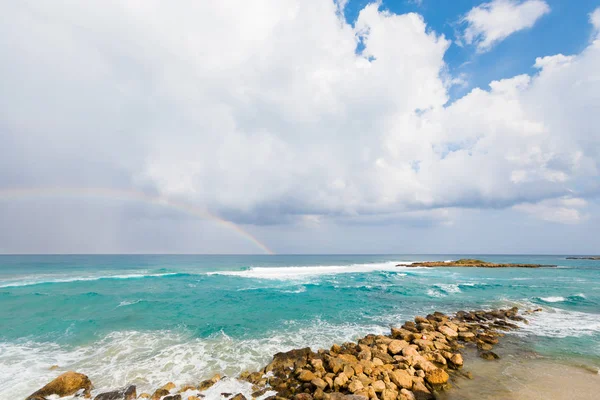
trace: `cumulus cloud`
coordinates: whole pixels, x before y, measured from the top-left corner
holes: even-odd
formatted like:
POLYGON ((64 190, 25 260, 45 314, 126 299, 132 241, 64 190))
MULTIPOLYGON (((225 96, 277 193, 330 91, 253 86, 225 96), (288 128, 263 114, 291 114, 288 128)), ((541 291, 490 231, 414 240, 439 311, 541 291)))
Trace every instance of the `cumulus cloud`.
POLYGON ((496 44, 515 32, 532 27, 539 18, 550 12, 550 6, 543 0, 494 0, 490 2, 482 4, 473 8, 463 17, 462 21, 466 26, 462 40, 467 44, 476 46, 479 52, 484 52, 489 50, 496 44))
POLYGON ((537 203, 525 203, 514 206, 514 209, 531 215, 536 218, 546 221, 564 224, 577 224, 589 218, 589 214, 584 213, 588 203, 584 200, 579 198, 564 197, 564 198, 544 200, 537 203))
MULTIPOLYGON (((599 133, 600 45, 592 43, 580 55, 541 55, 536 61, 537 73, 491 82, 488 88, 477 88, 448 106, 448 89, 457 79, 449 74, 443 58, 451 42, 431 29, 419 14, 396 15, 370 3, 361 10, 354 26, 347 23, 339 13, 344 1, 307 0, 207 1, 106 1, 96 6, 72 0, 58 4, 12 2, 4 8, 5 21, 0 26, 1 66, 0 120, 2 181, 3 186, 106 186, 133 187, 199 205, 236 222, 257 225, 291 223, 318 225, 325 219, 342 221, 427 220, 447 224, 452 218, 451 208, 507 208, 570 196, 584 198, 598 192, 600 149, 599 133)), ((543 1, 494 1, 469 12, 468 40, 484 49, 515 31, 529 26, 549 9, 543 1)))

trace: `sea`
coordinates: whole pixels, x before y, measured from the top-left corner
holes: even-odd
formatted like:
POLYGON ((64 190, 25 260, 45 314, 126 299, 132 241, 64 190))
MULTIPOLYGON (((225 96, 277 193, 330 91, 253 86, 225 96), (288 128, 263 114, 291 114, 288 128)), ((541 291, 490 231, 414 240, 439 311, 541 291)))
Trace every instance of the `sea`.
POLYGON ((145 255, 1 255, 0 260, 0 400, 23 399, 61 373, 72 369, 87 374, 95 385, 94 394, 135 383, 138 393, 151 391, 170 381, 178 385, 195 384, 218 373, 227 377, 206 398, 220 398, 220 392, 251 392, 251 388, 232 378, 244 370, 256 370, 267 364, 275 353, 308 346, 317 349, 352 340, 370 333, 385 334, 406 320, 437 311, 452 313, 461 310, 483 309, 518 306, 521 310, 543 309, 531 315, 519 330, 507 334, 509 342, 528 354, 563 365, 581 367, 591 379, 598 379, 600 366, 600 261, 567 259, 562 255, 145 255), (476 258, 499 263, 532 263, 558 266, 538 269, 434 268, 409 267, 396 265, 418 261, 453 260, 461 258, 476 258))

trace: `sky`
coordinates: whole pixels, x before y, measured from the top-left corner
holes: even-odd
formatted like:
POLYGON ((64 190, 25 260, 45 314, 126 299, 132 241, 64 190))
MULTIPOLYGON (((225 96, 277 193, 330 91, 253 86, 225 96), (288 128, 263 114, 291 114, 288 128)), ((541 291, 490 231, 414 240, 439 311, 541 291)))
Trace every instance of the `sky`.
POLYGON ((395 253, 457 253, 598 254, 600 248, 600 2, 584 0, 456 0, 295 0, 215 1, 106 0, 101 2, 0 0, 0 253, 395 253))

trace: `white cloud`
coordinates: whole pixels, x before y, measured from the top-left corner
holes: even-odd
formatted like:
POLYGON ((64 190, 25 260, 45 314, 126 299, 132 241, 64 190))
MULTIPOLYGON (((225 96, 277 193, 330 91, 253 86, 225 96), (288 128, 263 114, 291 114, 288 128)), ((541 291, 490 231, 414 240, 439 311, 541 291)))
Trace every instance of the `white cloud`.
POLYGON ((558 199, 544 200, 537 203, 525 203, 514 206, 514 209, 531 215, 538 219, 546 221, 564 224, 578 224, 590 217, 584 211, 588 203, 584 199, 564 197, 558 199))
POLYGON ((593 26, 595 31, 596 36, 600 33, 600 7, 597 7, 589 16, 590 22, 593 26))
POLYGON ((532 27, 539 18, 550 12, 550 8, 544 0, 493 0, 493 1, 479 5, 470 10, 464 17, 462 21, 467 24, 462 40, 467 44, 476 45, 479 52, 483 52, 487 51, 497 43, 514 33, 532 27))
MULTIPOLYGON (((298 221, 315 224, 327 219, 373 220, 427 218, 446 223, 453 216, 444 210, 459 208, 499 208, 539 202, 573 193, 575 198, 597 191, 600 165, 600 115, 596 112, 600 105, 600 47, 592 44, 579 55, 537 58, 538 73, 492 82, 488 90, 476 89, 448 106, 448 87, 458 78, 449 76, 443 58, 450 41, 430 30, 418 14, 397 15, 380 10, 375 3, 363 8, 353 28, 339 17, 339 6, 343 1, 302 0, 218 1, 164 3, 158 0, 137 2, 107 1, 95 7, 72 0, 61 6, 40 2, 24 5, 16 1, 5 7, 0 33, 1 65, 0 124, 2 185, 132 185, 198 204, 235 221, 265 223, 298 221), (365 46, 361 54, 355 53, 359 38, 365 46)), ((492 43, 505 33, 487 29, 482 43, 492 43)), ((522 8, 532 1, 514 6, 526 15, 522 8)))

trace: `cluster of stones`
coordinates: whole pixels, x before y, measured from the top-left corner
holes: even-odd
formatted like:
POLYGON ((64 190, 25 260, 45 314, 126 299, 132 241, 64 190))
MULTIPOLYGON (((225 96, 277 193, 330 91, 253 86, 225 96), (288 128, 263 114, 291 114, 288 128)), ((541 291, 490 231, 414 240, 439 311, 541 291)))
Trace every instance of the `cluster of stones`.
POLYGON ((308 348, 275 354, 272 362, 259 372, 244 373, 239 377, 255 385, 254 398, 263 395, 267 389, 278 393, 266 400, 294 399, 299 400, 368 400, 419 400, 434 399, 436 392, 450 388, 450 375, 471 375, 460 371, 464 359, 459 351, 467 345, 477 346, 481 357, 489 360, 499 358, 491 350, 502 334, 500 330, 517 329, 517 325, 507 320, 522 321, 517 308, 506 310, 480 311, 467 312, 459 311, 453 318, 437 311, 425 317, 417 316, 414 321, 407 321, 399 328, 392 328, 390 335, 368 335, 357 342, 334 345, 328 350, 312 351, 308 348))
MULTIPOLYGON (((469 373, 462 372, 463 358, 460 352, 466 345, 477 346, 481 358, 492 360, 499 357, 491 351, 502 335, 501 330, 517 329, 518 325, 508 321, 525 321, 516 308, 505 310, 458 312, 452 317, 438 312, 406 322, 399 328, 391 328, 391 335, 368 335, 356 342, 332 345, 331 349, 314 352, 309 348, 299 349, 275 355, 271 363, 260 371, 242 373, 239 378, 253 384, 253 398, 264 397, 267 392, 277 392, 265 400, 421 400, 434 399, 436 392, 450 388, 451 375, 461 375, 471 377, 469 373)), ((205 391, 221 379, 219 374, 196 385, 187 385, 177 390, 175 385, 170 382, 153 392, 137 395, 136 387, 132 385, 118 390, 98 394, 93 400, 181 400, 183 392, 188 400, 200 400, 203 396, 200 392, 205 391)), ((25 400, 44 400, 52 396, 76 396, 91 398, 92 383, 86 375, 67 371, 30 396, 25 400)), ((243 394, 221 393, 223 398, 231 400, 246 400, 243 394)))

